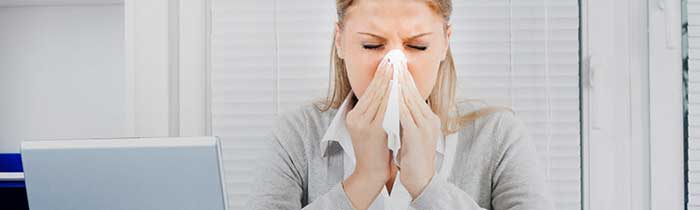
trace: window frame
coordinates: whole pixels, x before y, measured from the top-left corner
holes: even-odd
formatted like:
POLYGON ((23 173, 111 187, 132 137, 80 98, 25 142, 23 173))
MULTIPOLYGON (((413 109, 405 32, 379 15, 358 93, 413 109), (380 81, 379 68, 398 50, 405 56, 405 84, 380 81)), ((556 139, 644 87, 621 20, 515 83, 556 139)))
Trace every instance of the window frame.
POLYGON ((583 189, 584 209, 684 209, 682 103, 682 92, 680 44, 680 2, 665 0, 654 0, 650 1, 636 0, 620 1, 582 0, 582 57, 584 61, 582 68, 582 78, 583 151, 583 189), (677 74, 669 74, 666 69, 677 69, 677 74), (596 93, 595 88, 604 89, 606 93, 596 93), (679 84, 674 86, 666 84, 679 84))

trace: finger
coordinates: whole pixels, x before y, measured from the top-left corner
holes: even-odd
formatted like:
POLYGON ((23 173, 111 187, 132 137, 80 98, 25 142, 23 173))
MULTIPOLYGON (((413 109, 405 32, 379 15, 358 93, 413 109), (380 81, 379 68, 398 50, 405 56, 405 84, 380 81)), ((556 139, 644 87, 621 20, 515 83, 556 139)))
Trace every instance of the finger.
POLYGON ((422 124, 423 120, 422 121, 423 116, 421 112, 420 114, 420 109, 415 108, 416 106, 410 98, 411 98, 408 94, 406 90, 404 89, 402 85, 402 92, 403 96, 401 97, 404 105, 408 111, 412 120, 414 126, 419 128, 422 124))
POLYGON ((365 113, 371 105, 374 100, 372 99, 378 97, 376 96, 383 93, 378 90, 383 90, 385 83, 389 83, 385 81, 387 77, 382 75, 387 75, 387 65, 386 61, 382 61, 379 65, 373 79, 368 87, 357 103, 355 107, 358 109, 358 113, 365 113))
MULTIPOLYGON (((400 102, 400 123, 403 128, 416 128, 416 124, 411 113, 403 99, 400 102)), ((399 91, 402 91, 401 85, 399 85, 399 91)))
POLYGON ((419 94, 418 89, 412 76, 411 72, 406 68, 403 74, 401 74, 402 78, 404 83, 406 83, 406 91, 411 92, 409 93, 415 94, 413 93, 419 94))
POLYGON ((415 101, 419 100, 422 101, 422 98, 415 87, 412 83, 410 79, 411 76, 409 71, 405 71, 401 76, 403 94, 402 96, 405 100, 408 108, 414 115, 416 117, 421 117, 425 116, 422 109, 420 108, 420 104, 415 101))
POLYGON ((371 100, 366 100, 372 98, 377 93, 376 89, 381 85, 381 81, 380 76, 383 72, 382 71, 383 67, 387 64, 383 62, 379 64, 377 71, 376 71, 372 80, 368 86, 365 90, 364 94, 360 97, 356 107, 358 107, 358 111, 362 111, 359 113, 364 113, 366 110, 367 106, 371 100))
POLYGON ((373 120, 371 121, 383 120, 384 113, 386 112, 389 96, 390 98, 391 87, 391 83, 389 83, 384 91, 384 93, 381 98, 378 98, 374 100, 379 101, 379 105, 375 111, 366 113, 368 117, 370 115, 373 120))
POLYGON ((406 87, 406 91, 412 95, 417 96, 422 98, 420 95, 420 94, 410 71, 406 70, 404 73, 404 74, 401 75, 406 87))
POLYGON ((375 122, 379 121, 383 121, 386 111, 388 104, 388 103, 390 96, 390 91, 391 93, 390 87, 388 87, 384 96, 381 100, 381 104, 380 107, 374 115, 373 114, 374 118, 373 121, 375 122))
POLYGON ((433 114, 432 110, 430 107, 423 98, 418 92, 419 91, 412 91, 411 95, 413 95, 408 98, 411 104, 418 110, 417 112, 421 114, 423 118, 429 118, 431 114, 433 114))
POLYGON ((409 72, 409 75, 406 75, 406 79, 408 80, 410 92, 413 96, 413 101, 420 110, 420 111, 422 115, 427 118, 431 116, 430 115, 434 114, 429 104, 426 103, 419 91, 412 76, 411 76, 409 72))
MULTIPOLYGON (((368 107, 364 113, 362 115, 370 118, 369 119, 369 120, 373 120, 376 114, 381 108, 383 99, 388 97, 390 85, 388 81, 382 81, 380 86, 378 90, 373 90, 378 93, 373 95, 373 97, 369 99, 369 103, 368 107)), ((387 77, 385 78, 381 78, 379 79, 385 80, 389 80, 389 79, 386 74, 379 76, 382 77, 387 77)), ((384 73, 386 73, 387 69, 383 69, 384 73)))

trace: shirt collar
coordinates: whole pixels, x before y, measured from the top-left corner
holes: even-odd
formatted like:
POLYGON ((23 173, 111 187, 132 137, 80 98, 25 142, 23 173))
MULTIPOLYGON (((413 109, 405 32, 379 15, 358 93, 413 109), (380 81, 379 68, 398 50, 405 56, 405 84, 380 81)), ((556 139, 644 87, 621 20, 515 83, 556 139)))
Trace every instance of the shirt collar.
POLYGON ((341 105, 335 115, 324 135, 322 139, 320 144, 321 150, 321 154, 325 157, 327 149, 330 146, 330 142, 334 141, 339 143, 345 152, 351 153, 354 158, 354 151, 352 147, 351 140, 346 128, 345 117, 348 111, 348 107, 351 100, 355 93, 350 92, 341 105))
MULTIPOLYGON (((346 128, 345 117, 348 111, 348 107, 351 100, 355 93, 350 92, 341 105, 335 115, 323 137, 320 143, 321 155, 325 156, 330 143, 334 141, 340 144, 344 152, 354 159, 354 147, 353 149, 351 138, 346 128)), ((445 138, 440 134, 440 138, 437 143, 436 150, 439 154, 444 155, 445 151, 445 138)), ((447 137, 452 141, 456 141, 456 135, 453 134, 447 137)))

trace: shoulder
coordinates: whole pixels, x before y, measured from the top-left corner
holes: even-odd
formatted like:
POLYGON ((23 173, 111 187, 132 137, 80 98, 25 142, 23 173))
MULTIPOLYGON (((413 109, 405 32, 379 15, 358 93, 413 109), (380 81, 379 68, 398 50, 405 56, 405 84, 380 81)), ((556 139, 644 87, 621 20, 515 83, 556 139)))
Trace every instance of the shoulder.
POLYGON ((470 142, 471 147, 483 153, 489 153, 496 159, 513 146, 522 143, 529 144, 529 135, 524 122, 518 117, 516 112, 507 107, 497 106, 478 101, 460 101, 456 106, 456 111, 458 116, 472 116, 479 115, 473 121, 464 125, 458 132, 460 132, 460 140, 470 142))
POLYGON ((317 130, 325 130, 325 129, 337 110, 333 109, 325 111, 321 111, 316 105, 310 102, 282 111, 276 116, 275 116, 273 128, 273 133, 277 135, 293 136, 302 138, 307 137, 312 137, 317 130))
MULTIPOLYGON (((529 157, 536 156, 536 151, 535 146, 530 137, 524 121, 519 118, 516 112, 504 108, 489 112, 463 127, 459 131, 459 140, 457 144, 457 156, 461 156, 460 160, 465 160, 461 163, 455 163, 456 167, 455 170, 464 173, 473 173, 469 171, 476 170, 484 173, 490 176, 481 177, 485 180, 492 180, 495 176, 499 168, 503 168, 504 164, 521 163, 517 161, 512 161, 512 157, 529 157)), ((478 102, 459 103, 458 110, 464 114, 471 113, 493 106, 486 103, 478 102)), ((483 183, 490 183, 490 181, 486 181, 483 183)))
POLYGON ((308 102, 281 112, 274 117, 271 135, 272 139, 276 141, 272 143, 278 144, 292 156, 306 156, 320 144, 320 140, 327 127, 337 110, 333 109, 323 112, 311 102, 308 102))
MULTIPOLYGON (((488 113, 475 120, 460 132, 457 155, 462 157, 457 158, 453 171, 461 182, 479 183, 480 189, 489 189, 491 190, 474 191, 479 197, 483 203, 490 204, 497 207, 505 205, 503 200, 526 199, 533 206, 539 206, 543 209, 549 209, 545 179, 536 147, 523 120, 518 117, 518 112, 511 111, 505 109, 488 113), (492 200, 496 197, 502 197, 498 203, 492 200)), ((460 104, 459 109, 467 113, 493 106, 485 103, 470 103, 468 104, 460 104)), ((466 185, 461 185, 465 190, 473 189, 466 185)))
POLYGON ((460 118, 469 118, 467 122, 462 125, 460 132, 463 132, 471 127, 475 131, 483 132, 487 131, 490 132, 503 133, 507 131, 511 131, 514 129, 521 129, 525 124, 517 117, 517 113, 509 107, 494 105, 482 101, 472 100, 463 100, 456 103, 456 108, 453 114, 460 118))

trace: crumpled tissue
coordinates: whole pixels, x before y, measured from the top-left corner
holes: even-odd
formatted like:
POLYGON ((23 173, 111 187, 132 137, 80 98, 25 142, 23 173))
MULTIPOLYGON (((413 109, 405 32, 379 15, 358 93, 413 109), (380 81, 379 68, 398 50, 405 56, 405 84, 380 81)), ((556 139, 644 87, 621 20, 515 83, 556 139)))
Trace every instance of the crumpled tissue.
POLYGON ((382 126, 387 134, 388 142, 388 147, 392 152, 394 163, 398 166, 400 161, 398 158, 398 153, 401 146, 400 133, 400 120, 399 109, 401 97, 399 94, 399 75, 407 72, 407 59, 404 53, 401 50, 395 49, 388 52, 383 59, 389 66, 393 71, 393 75, 389 85, 391 85, 386 110, 384 117, 382 126))

